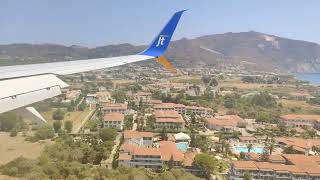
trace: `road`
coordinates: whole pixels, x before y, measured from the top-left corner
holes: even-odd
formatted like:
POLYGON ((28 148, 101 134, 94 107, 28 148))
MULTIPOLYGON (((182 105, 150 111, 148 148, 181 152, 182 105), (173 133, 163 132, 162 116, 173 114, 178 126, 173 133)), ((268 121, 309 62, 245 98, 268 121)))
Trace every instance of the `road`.
POLYGON ((91 110, 85 118, 83 119, 78 127, 74 127, 72 131, 72 133, 75 133, 73 134, 78 133, 79 133, 80 130, 90 118, 95 111, 96 110, 91 110))
POLYGON ((117 147, 119 146, 121 137, 122 135, 122 133, 118 133, 118 134, 115 140, 115 145, 114 145, 110 155, 108 159, 104 161, 103 165, 104 164, 106 164, 106 165, 108 169, 112 169, 112 164, 115 152, 116 154, 117 152, 117 147))

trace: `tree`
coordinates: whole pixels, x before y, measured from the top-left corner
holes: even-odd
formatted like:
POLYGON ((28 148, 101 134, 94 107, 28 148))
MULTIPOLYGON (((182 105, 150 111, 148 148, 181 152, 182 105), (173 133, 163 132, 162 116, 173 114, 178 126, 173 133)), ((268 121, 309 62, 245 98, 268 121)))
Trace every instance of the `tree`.
POLYGON ((46 126, 41 127, 35 132, 35 136, 37 140, 42 140, 49 139, 53 137, 54 137, 54 131, 52 127, 48 125, 46 126))
POLYGON ((243 176, 243 179, 246 180, 251 180, 252 178, 249 172, 247 171, 246 171, 243 176))
POLYGON ((69 133, 71 133, 73 126, 73 122, 71 121, 65 121, 64 124, 64 129, 69 133))
POLYGON ((167 131, 165 127, 162 127, 160 134, 161 139, 165 141, 165 139, 166 141, 168 137, 167 136, 167 131))
POLYGON ((20 129, 20 126, 21 128, 23 122, 22 119, 22 118, 11 112, 7 113, 0 114, 0 131, 10 132, 11 130, 16 129, 20 129))
POLYGON ((272 155, 273 150, 275 146, 275 144, 274 140, 271 140, 271 142, 267 144, 266 148, 269 150, 269 154, 272 155))
POLYGON ((253 145, 252 144, 248 144, 247 147, 249 153, 253 148, 253 145))
POLYGON ((265 161, 265 162, 269 160, 269 154, 267 149, 264 149, 264 150, 260 158, 261 161, 265 161))
POLYGON ((225 107, 231 109, 229 108, 234 108, 235 106, 235 99, 231 97, 227 97, 224 102, 224 105, 225 107))
POLYGON ((193 165, 197 167, 203 171, 206 177, 210 177, 210 173, 211 174, 216 170, 218 161, 213 157, 206 153, 201 153, 203 154, 197 154, 194 159, 193 164, 193 165))
POLYGON ((116 103, 124 103, 126 101, 127 97, 125 92, 121 91, 114 91, 112 94, 112 98, 115 99, 116 103))
POLYGON ((283 153, 288 154, 295 154, 296 152, 296 150, 294 150, 293 146, 287 146, 289 147, 285 147, 283 151, 283 153))
POLYGON ((241 81, 245 83, 254 83, 255 81, 254 77, 250 76, 246 76, 242 77, 241 81))
POLYGON ((54 121, 53 123, 53 127, 56 134, 57 132, 58 134, 59 130, 61 130, 61 125, 62 127, 61 121, 54 121))
POLYGON ((107 128, 103 128, 99 130, 99 137, 102 141, 106 142, 107 141, 111 141, 115 140, 115 139, 117 135, 117 131, 115 129, 107 128))
POLYGON ((245 159, 245 153, 244 152, 240 152, 240 159, 243 159, 241 160, 245 159))
POLYGON ((173 157, 174 156, 171 156, 169 161, 168 162, 168 167, 170 171, 173 167, 174 168, 175 163, 173 157))
POLYGON ((57 110, 53 112, 52 117, 54 120, 63 120, 64 118, 65 113, 59 108, 57 110))

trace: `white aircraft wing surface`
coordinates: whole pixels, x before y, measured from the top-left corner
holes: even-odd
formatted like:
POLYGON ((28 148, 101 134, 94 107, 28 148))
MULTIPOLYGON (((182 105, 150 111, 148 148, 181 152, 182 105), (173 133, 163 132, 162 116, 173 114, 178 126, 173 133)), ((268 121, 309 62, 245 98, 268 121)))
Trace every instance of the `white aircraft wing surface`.
POLYGON ((25 65, 7 66, 0 67, 0 113, 20 108, 36 102, 50 98, 61 94, 61 89, 69 86, 55 75, 65 75, 112 67, 160 57, 166 50, 170 42, 172 36, 181 16, 184 11, 180 11, 175 13, 160 33, 146 50, 138 54, 134 55, 116 57, 106 58, 92 59, 50 63, 34 64, 25 65))

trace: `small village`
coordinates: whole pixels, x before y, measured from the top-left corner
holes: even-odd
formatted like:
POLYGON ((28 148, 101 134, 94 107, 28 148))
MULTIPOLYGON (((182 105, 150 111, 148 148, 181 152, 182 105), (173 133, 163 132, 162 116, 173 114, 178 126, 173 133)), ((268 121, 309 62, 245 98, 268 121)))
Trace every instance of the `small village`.
POLYGON ((287 75, 281 75, 266 73, 253 74, 248 72, 243 72, 238 68, 230 68, 228 74, 208 69, 186 69, 180 70, 179 74, 172 74, 159 67, 140 67, 133 65, 117 68, 113 68, 107 71, 83 74, 65 78, 72 86, 66 90, 64 95, 52 100, 60 104, 59 111, 69 111, 64 107, 72 105, 75 112, 82 108, 89 113, 90 117, 82 120, 79 126, 75 127, 71 134, 79 138, 97 133, 103 129, 108 130, 113 129, 117 132, 108 156, 102 158, 100 164, 110 169, 119 167, 144 168, 157 172, 178 168, 199 177, 223 179, 240 179, 244 178, 261 179, 318 179, 320 175, 320 112, 320 106, 313 102, 317 100, 316 96, 320 93, 317 88, 287 75))

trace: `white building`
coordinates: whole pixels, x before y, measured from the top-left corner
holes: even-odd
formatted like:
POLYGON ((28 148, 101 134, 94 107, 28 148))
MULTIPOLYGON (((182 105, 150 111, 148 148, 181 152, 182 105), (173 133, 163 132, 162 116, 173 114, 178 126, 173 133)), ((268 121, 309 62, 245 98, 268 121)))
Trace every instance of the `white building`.
POLYGON ((113 128, 121 130, 123 129, 124 121, 124 115, 120 113, 116 112, 112 113, 110 113, 105 115, 104 118, 104 123, 103 121, 104 128, 113 128))

